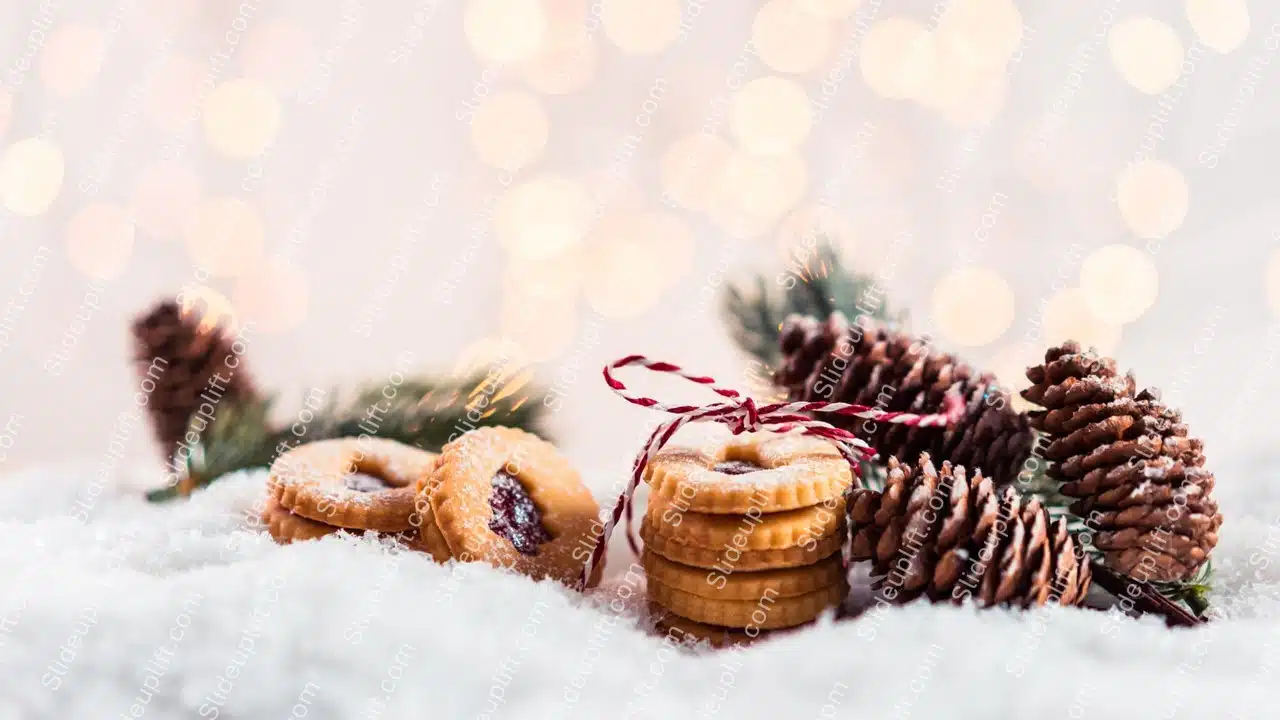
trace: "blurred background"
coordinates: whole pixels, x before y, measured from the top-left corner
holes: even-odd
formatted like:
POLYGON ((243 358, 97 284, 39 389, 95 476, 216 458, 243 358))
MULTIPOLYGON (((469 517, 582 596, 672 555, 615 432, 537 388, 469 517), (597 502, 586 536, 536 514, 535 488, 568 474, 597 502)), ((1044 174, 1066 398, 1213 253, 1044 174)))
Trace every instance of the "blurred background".
MULTIPOLYGON (((626 467, 656 415, 624 405, 597 378, 602 363, 637 351, 742 385, 752 368, 730 341, 719 305, 724 283, 760 272, 772 283, 818 234, 832 237, 855 268, 879 273, 889 306, 909 310, 912 326, 1014 386, 1049 343, 1072 337, 1112 354, 1187 414, 1222 476, 1265 459, 1274 433, 1260 425, 1273 390, 1280 286, 1273 176, 1278 157, 1280 8, 1257 0, 937 0, 783 0, 731 2, 704 0, 13 0, 0 9, 0 472, 58 459, 103 457, 118 413, 134 409, 128 323, 156 300, 184 289, 200 308, 248 328, 248 361, 259 382, 289 398, 391 373, 404 353, 416 368, 463 373, 511 350, 564 398, 550 425, 572 457, 605 475, 626 467)), ((160 465, 142 424, 129 437, 129 461, 160 465)))

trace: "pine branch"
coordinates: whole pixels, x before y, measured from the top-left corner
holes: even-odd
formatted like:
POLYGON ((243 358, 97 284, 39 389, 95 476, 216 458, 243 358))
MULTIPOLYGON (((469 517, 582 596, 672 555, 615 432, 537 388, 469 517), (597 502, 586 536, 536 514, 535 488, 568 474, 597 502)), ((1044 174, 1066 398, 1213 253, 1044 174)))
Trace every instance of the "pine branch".
POLYGON ((148 500, 158 502, 188 495, 193 489, 209 484, 222 475, 239 470, 268 467, 278 454, 304 442, 367 435, 396 441, 436 453, 450 439, 477 427, 497 425, 523 428, 544 436, 545 405, 532 399, 540 393, 528 387, 529 372, 513 378, 489 378, 482 376, 465 381, 443 380, 428 377, 410 378, 396 387, 377 382, 363 385, 344 399, 335 391, 320 408, 312 408, 310 423, 271 423, 274 398, 221 405, 173 484, 148 494, 148 500))
MULTIPOLYGON (((784 274, 771 279, 759 273, 750 282, 727 285, 723 302, 723 309, 731 335, 738 346, 768 367, 775 367, 780 359, 778 338, 782 322, 792 313, 824 318, 838 309, 851 318, 861 313, 857 306, 865 293, 875 286, 875 277, 871 274, 856 272, 846 267, 838 253, 826 238, 822 238, 812 250, 800 249, 795 253, 784 274)), ((891 313, 885 304, 875 306, 871 317, 885 321, 905 321, 905 313, 891 313)))

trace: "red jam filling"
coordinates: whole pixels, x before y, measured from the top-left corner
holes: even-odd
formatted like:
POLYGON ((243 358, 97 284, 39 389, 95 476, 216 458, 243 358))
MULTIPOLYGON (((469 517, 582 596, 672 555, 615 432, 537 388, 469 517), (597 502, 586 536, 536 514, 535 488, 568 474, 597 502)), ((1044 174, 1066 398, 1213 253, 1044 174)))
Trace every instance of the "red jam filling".
POLYGON ((541 513, 519 480, 503 470, 497 473, 491 480, 492 491, 489 498, 492 515, 489 525, 491 531, 509 541, 523 555, 536 555, 540 544, 550 541, 552 537, 543 525, 541 513))
POLYGON ((751 473, 765 469, 761 466, 753 462, 737 460, 732 460, 719 463, 712 468, 715 471, 727 475, 739 475, 751 473))
POLYGON ((379 492, 394 487, 380 477, 361 472, 356 472, 346 476, 344 482, 346 487, 357 492, 366 493, 379 492))

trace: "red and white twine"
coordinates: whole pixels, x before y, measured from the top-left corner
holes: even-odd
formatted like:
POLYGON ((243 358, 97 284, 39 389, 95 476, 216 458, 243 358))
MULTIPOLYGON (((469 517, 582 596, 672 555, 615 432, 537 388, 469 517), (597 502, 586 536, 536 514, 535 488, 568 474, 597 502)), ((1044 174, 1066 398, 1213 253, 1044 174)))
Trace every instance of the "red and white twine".
POLYGON ((874 458, 877 452, 853 433, 801 413, 827 413, 913 427, 941 427, 955 422, 964 408, 958 395, 947 395, 943 413, 926 415, 887 411, 872 407, 838 402, 798 402, 766 404, 758 407, 751 397, 742 397, 738 391, 717 386, 714 378, 689 374, 675 364, 650 360, 642 355, 629 355, 605 366, 603 370, 604 379, 611 389, 630 403, 663 411, 675 417, 655 428, 646 445, 636 458, 627 487, 619 496, 579 580, 579 587, 584 588, 592 572, 605 555, 608 541, 619 521, 625 516, 627 541, 633 552, 640 553, 632 530, 633 496, 651 459, 684 425, 699 422, 715 422, 725 425, 734 434, 765 430, 780 434, 798 429, 804 434, 825 438, 833 443, 849 464, 856 478, 861 460, 874 458), (673 374, 708 388, 728 401, 704 405, 667 405, 655 399, 629 393, 625 385, 614 377, 614 370, 639 365, 656 372, 673 374))

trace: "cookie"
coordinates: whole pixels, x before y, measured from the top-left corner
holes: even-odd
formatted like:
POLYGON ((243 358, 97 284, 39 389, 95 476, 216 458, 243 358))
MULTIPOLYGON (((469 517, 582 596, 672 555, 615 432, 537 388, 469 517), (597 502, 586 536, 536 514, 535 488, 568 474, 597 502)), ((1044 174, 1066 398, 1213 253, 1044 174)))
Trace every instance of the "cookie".
POLYGON ((846 575, 838 553, 809 566, 749 572, 736 571, 727 573, 682 565, 671 561, 653 552, 645 552, 643 562, 646 575, 650 582, 657 582, 671 588, 709 599, 728 600, 758 600, 765 596, 792 597, 803 595, 841 583, 846 575))
POLYGON ((651 498, 657 498, 684 512, 720 514, 772 513, 837 501, 852 484, 851 469, 833 445, 821 439, 799 435, 772 435, 761 433, 705 448, 666 447, 654 456, 644 471, 644 479, 652 488, 651 498))
POLYGON ((268 497, 262 515, 262 519, 269 533, 277 543, 288 544, 292 542, 317 539, 339 531, 339 528, 315 521, 295 514, 281 506, 275 497, 268 497))
POLYGON ((415 520, 419 523, 418 532, 418 546, 431 555, 435 561, 442 563, 447 562, 452 557, 450 549, 437 524, 430 504, 429 495, 426 491, 427 483, 431 476, 424 476, 417 484, 415 488, 415 520))
POLYGON ((678 506, 666 500, 651 497, 646 512, 654 532, 675 543, 714 549, 729 545, 749 550, 780 549, 801 546, 809 547, 842 531, 845 525, 844 503, 839 497, 813 506, 775 513, 763 514, 756 512, 740 515, 681 512, 678 506))
POLYGON ((843 580, 836 584, 794 597, 776 597, 771 594, 755 600, 729 600, 705 598, 667 586, 650 578, 648 582, 648 594, 650 599, 675 614, 701 623, 732 628, 767 629, 794 627, 816 619, 824 610, 839 605, 848 590, 843 580))
POLYGON ((674 562, 690 566, 714 570, 727 574, 739 571, 752 571, 799 567, 813 564, 837 552, 843 541, 843 532, 816 541, 811 545, 776 549, 742 550, 731 545, 718 548, 705 548, 672 541, 656 533, 647 515, 641 523, 640 534, 646 548, 674 562))
POLYGON ((768 636, 771 631, 759 631, 754 638, 742 629, 716 626, 691 620, 672 613, 652 603, 650 613, 658 618, 655 623, 655 631, 670 637, 676 642, 695 641, 707 641, 714 649, 750 643, 768 636))
MULTIPOLYGON (((552 445, 529 433, 514 428, 488 427, 472 431, 445 446, 437 470, 419 489, 429 500, 432 518, 451 557, 462 562, 481 561, 514 570, 538 579, 549 578, 571 585, 576 582, 600 532, 599 507, 577 473, 552 445)), ((434 532, 424 523, 424 532, 434 532)))
POLYGON ((320 441, 299 446, 281 455, 271 467, 269 481, 272 492, 279 504, 293 513, 325 524, 349 529, 399 533, 416 527, 414 486, 419 478, 432 472, 438 463, 437 455, 389 440, 364 436, 320 441))

